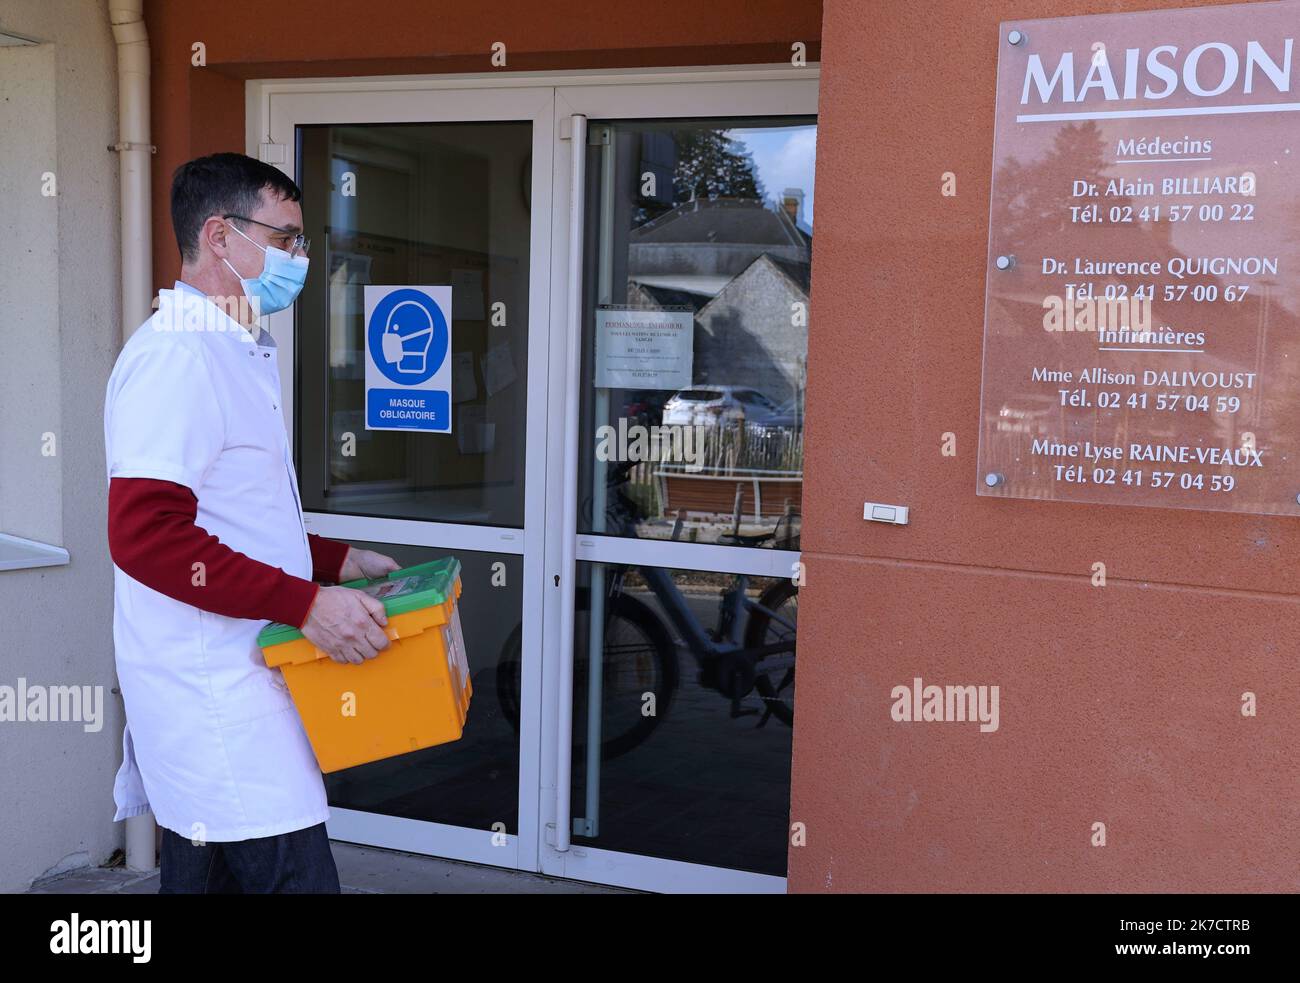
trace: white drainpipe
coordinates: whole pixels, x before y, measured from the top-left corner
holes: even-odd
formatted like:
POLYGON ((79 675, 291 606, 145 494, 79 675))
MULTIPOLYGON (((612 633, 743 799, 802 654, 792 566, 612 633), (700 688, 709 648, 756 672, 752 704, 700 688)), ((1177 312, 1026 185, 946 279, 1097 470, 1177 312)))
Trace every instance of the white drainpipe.
MULTIPOLYGON (((109 148, 119 153, 121 222, 120 228, 122 337, 124 342, 151 315, 153 298, 150 187, 152 146, 150 142, 150 71, 148 37, 143 17, 143 0, 108 0, 107 4, 117 49, 119 90, 119 142, 109 148)), ((145 871, 156 869, 156 825, 152 812, 126 819, 126 862, 129 869, 145 871)))
POLYGON ((119 142, 111 148, 119 152, 120 168, 122 294, 122 321, 124 342, 151 315, 153 298, 150 187, 152 147, 150 140, 150 71, 148 38, 142 12, 143 0, 107 0, 118 56, 119 102, 119 142))

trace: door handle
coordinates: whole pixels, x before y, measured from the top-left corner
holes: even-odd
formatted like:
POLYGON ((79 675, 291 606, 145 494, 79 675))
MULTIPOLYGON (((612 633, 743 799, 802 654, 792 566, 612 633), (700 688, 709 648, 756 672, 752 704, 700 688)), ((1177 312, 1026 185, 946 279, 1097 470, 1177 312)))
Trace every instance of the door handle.
POLYGON ((566 129, 572 156, 570 180, 569 223, 565 331, 564 425, 561 560, 558 582, 559 592, 558 713, 556 741, 555 851, 568 852, 571 840, 572 728, 574 663, 576 542, 577 530, 579 393, 581 372, 582 282, 582 254, 585 213, 585 180, 587 117, 578 113, 561 122, 562 138, 566 129))

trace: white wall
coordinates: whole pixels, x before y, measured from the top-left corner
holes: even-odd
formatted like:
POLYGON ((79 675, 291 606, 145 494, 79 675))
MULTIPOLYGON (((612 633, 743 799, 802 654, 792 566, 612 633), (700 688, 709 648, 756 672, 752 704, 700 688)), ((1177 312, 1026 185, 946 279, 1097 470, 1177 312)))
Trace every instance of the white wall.
POLYGON ((116 687, 111 636, 112 580, 106 542, 106 480, 103 456, 102 409, 105 384, 120 344, 117 158, 105 148, 116 141, 116 54, 104 4, 95 0, 7 0, 0 9, 0 28, 47 42, 37 47, 0 47, 0 531, 66 547, 70 564, 31 570, 0 571, 0 684, 103 686, 103 729, 88 734, 81 723, 0 721, 0 891, 24 890, 35 877, 60 868, 102 863, 121 843, 122 828, 112 823, 112 782, 120 757, 123 714, 116 687), (55 174, 57 197, 41 196, 43 172, 55 174), (44 433, 55 433, 55 456, 41 455, 44 433))

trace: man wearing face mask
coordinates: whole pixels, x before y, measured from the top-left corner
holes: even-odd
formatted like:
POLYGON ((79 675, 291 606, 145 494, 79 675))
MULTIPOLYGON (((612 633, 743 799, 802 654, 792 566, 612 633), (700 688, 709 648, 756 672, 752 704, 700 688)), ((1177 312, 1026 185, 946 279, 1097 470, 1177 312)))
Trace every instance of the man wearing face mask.
POLYGON ((173 224, 183 263, 175 288, 160 291, 157 312, 125 344, 109 381, 105 407, 105 435, 109 482, 109 545, 115 568, 114 638, 118 676, 127 714, 122 765, 115 784, 116 821, 152 810, 162 830, 161 892, 339 892, 338 877, 324 828, 328 810, 321 773, 279 670, 266 668, 255 640, 269 620, 291 624, 338 662, 363 663, 388 646, 383 605, 359 591, 315 584, 383 575, 398 567, 391 558, 306 533, 283 415, 275 343, 258 318, 291 306, 306 279, 309 262, 297 184, 273 167, 240 154, 218 154, 185 163, 174 175, 171 197, 173 224))

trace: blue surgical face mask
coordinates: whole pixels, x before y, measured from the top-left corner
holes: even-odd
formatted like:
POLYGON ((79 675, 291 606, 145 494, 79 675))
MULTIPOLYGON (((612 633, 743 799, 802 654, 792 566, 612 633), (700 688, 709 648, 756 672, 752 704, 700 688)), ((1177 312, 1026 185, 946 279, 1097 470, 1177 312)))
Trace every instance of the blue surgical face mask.
POLYGON ((309 262, 306 256, 291 256, 288 252, 273 246, 263 247, 231 224, 231 228, 264 252, 264 268, 258 277, 246 279, 239 276, 238 272, 227 260, 223 260, 231 271, 239 278, 246 296, 259 316, 278 312, 291 306, 305 283, 309 262))

